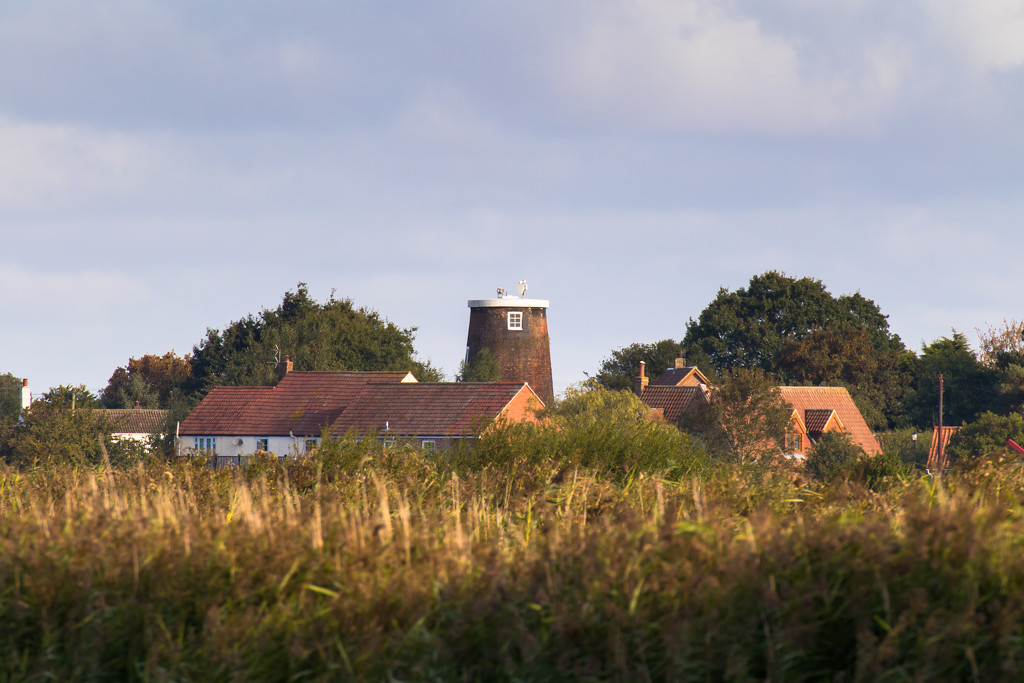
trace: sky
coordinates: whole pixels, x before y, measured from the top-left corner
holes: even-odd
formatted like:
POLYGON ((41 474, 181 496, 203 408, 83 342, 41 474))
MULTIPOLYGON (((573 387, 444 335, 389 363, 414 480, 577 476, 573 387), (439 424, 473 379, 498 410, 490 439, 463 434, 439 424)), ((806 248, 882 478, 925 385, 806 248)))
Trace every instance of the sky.
POLYGON ((35 393, 66 383, 101 391, 114 369, 143 354, 188 353, 207 331, 277 304, 302 281, 315 298, 346 297, 415 332, 418 355, 453 376, 464 353, 469 311, 465 304, 527 279, 530 297, 547 300, 555 392, 594 373, 615 348, 681 336, 722 287, 736 290, 767 269, 819 279, 835 295, 859 292, 876 303, 910 349, 960 330, 976 341, 978 329, 1022 317, 1024 218, 1024 4, 1014 0, 549 0, 416 2, 329 0, 0 0, 0 371, 28 378, 35 393))

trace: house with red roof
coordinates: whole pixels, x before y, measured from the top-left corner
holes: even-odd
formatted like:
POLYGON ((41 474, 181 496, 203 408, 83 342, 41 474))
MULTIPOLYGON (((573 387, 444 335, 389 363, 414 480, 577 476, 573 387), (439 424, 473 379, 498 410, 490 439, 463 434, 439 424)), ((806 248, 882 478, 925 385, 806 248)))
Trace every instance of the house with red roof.
POLYGON ((169 411, 162 409, 149 409, 137 407, 129 409, 96 409, 95 413, 108 421, 111 428, 111 438, 116 441, 135 441, 147 447, 156 439, 161 437, 166 433, 169 411))
MULTIPOLYGON (((878 455, 882 450, 848 391, 842 387, 783 386, 779 390, 783 399, 792 409, 784 444, 780 444, 787 455, 800 458, 804 457, 812 445, 826 432, 837 431, 846 434, 869 455, 878 455)), ((680 357, 674 367, 667 370, 651 383, 645 375, 645 364, 641 362, 640 373, 634 389, 644 403, 668 422, 677 423, 684 413, 694 411, 709 401, 713 389, 707 377, 694 366, 687 366, 680 357)))
POLYGON ((780 390, 782 398, 793 408, 788 428, 784 448, 787 455, 803 457, 823 433, 835 431, 849 435, 851 441, 862 448, 867 455, 873 456, 881 454, 880 446, 846 388, 841 387, 783 386, 780 390))
POLYGON ((279 456, 304 454, 314 449, 325 432, 335 436, 375 434, 384 442, 409 441, 428 448, 479 435, 494 419, 535 420, 534 412, 544 404, 526 382, 470 383, 421 383, 409 372, 308 372, 286 371, 275 387, 214 387, 178 427, 178 454, 210 453, 229 458, 265 451, 279 456))
POLYGON ((960 426, 940 426, 933 426, 933 433, 927 458, 926 465, 929 471, 942 471, 949 467, 949 456, 947 449, 950 440, 963 428, 960 426))

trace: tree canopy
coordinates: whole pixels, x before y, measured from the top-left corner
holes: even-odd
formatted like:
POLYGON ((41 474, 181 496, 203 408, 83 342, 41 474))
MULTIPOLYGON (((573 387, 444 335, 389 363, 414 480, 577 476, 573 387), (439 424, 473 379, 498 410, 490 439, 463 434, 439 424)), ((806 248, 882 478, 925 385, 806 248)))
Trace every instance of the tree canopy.
POLYGON ((356 307, 350 299, 336 299, 332 296, 322 304, 309 296, 306 284, 299 282, 295 292, 286 292, 280 305, 272 310, 265 309, 257 316, 250 315, 231 323, 222 330, 208 329, 205 338, 194 347, 191 359, 192 375, 187 384, 191 394, 203 394, 215 385, 269 385, 277 382, 276 365, 287 353, 298 371, 357 371, 410 370, 422 381, 440 380, 440 372, 428 363, 415 360, 413 343, 415 328, 400 328, 369 309, 356 307))
POLYGON ((943 337, 922 348, 922 352, 915 363, 914 387, 906 399, 907 413, 912 423, 920 427, 927 427, 938 423, 939 375, 943 375, 944 384, 943 399, 943 424, 956 425, 973 420, 986 411, 997 410, 1001 401, 998 393, 999 377, 995 370, 984 365, 972 351, 965 335, 954 330, 951 337, 943 337))
POLYGON ((173 393, 180 390, 192 374, 189 355, 183 358, 178 356, 172 351, 160 356, 148 354, 138 358, 130 358, 126 367, 119 367, 114 371, 100 397, 101 404, 107 408, 133 408, 136 404, 144 408, 168 408, 173 393))
POLYGON ((21 396, 22 380, 9 373, 0 375, 0 419, 13 419, 18 417, 21 409, 21 396))
POLYGON ((501 370, 497 361, 485 346, 474 357, 470 363, 462 362, 460 366, 460 370, 456 378, 456 382, 501 382, 501 370))
POLYGON ((679 428, 701 436, 711 454, 725 461, 741 463, 751 463, 778 455, 792 409, 786 404, 774 379, 759 368, 737 368, 723 374, 711 391, 709 402, 692 412, 684 412, 680 419, 679 428))
POLYGON ((722 288, 696 320, 690 319, 683 341, 687 356, 706 355, 713 371, 721 371, 732 367, 759 368, 777 377, 784 384, 831 384, 847 387, 874 428, 890 426, 901 421, 902 399, 910 380, 908 365, 912 358, 898 336, 890 332, 887 318, 875 303, 858 293, 836 297, 830 294, 821 281, 807 277, 793 278, 774 270, 752 277, 747 287, 732 291, 722 288))
MULTIPOLYGON (((613 350, 610 356, 604 360, 594 379, 602 386, 608 389, 630 389, 638 376, 640 361, 646 364, 645 374, 653 381, 667 369, 674 366, 674 361, 682 353, 682 343, 671 339, 664 339, 653 343, 634 343, 620 349, 613 350)), ((691 357, 687 359, 688 363, 702 366, 702 370, 710 371, 706 357, 699 353, 697 358, 691 357)))

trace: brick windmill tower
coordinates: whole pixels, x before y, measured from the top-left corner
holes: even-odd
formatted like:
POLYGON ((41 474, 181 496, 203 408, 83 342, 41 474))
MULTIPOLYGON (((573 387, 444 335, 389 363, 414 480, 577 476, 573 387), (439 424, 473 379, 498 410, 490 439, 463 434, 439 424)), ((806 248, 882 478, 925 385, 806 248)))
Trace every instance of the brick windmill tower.
POLYGON ((549 304, 548 300, 526 298, 527 285, 525 279, 518 284, 519 296, 507 295, 502 287, 497 290, 497 298, 467 301, 470 310, 466 362, 471 363, 482 348, 488 349, 500 368, 502 381, 525 381, 547 405, 553 400, 553 388, 548 329, 546 314, 549 304))

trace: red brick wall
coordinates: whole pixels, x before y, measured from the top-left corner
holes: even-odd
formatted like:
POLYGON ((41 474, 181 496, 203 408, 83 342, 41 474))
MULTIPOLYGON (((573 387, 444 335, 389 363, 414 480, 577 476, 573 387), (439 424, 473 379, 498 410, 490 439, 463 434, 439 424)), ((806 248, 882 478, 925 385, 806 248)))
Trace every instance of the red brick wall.
POLYGON ((546 405, 553 400, 553 388, 546 308, 482 307, 471 309, 467 341, 468 361, 472 361, 482 348, 487 348, 500 366, 502 381, 526 381, 546 405), (521 311, 523 315, 523 330, 508 330, 507 317, 509 311, 521 311))

